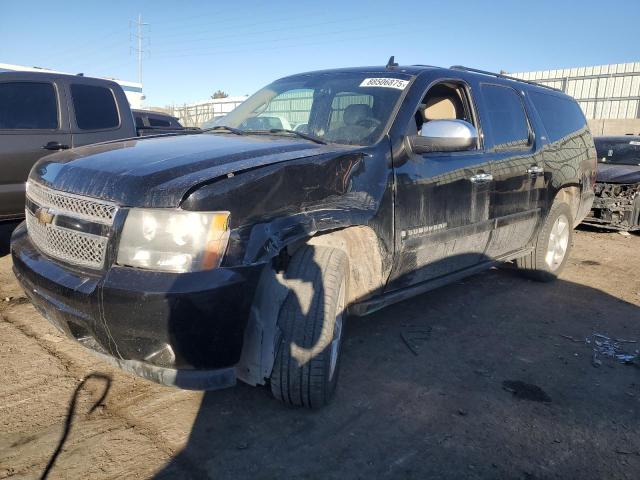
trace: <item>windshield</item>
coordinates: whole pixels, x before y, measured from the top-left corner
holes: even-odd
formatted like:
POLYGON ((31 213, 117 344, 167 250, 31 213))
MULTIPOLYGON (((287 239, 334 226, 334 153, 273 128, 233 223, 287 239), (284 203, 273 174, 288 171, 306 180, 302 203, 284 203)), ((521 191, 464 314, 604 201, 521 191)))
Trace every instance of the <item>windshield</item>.
POLYGON ((371 145, 379 139, 390 120, 395 108, 412 76, 392 72, 376 73, 329 72, 295 76, 276 81, 254 94, 229 114, 215 121, 213 126, 227 126, 251 133, 274 133, 278 130, 291 130, 314 137, 325 142, 355 145, 371 145))
POLYGON ((596 139, 595 142, 598 158, 598 162, 605 163, 629 165, 640 165, 640 139, 628 140, 604 140, 596 139))

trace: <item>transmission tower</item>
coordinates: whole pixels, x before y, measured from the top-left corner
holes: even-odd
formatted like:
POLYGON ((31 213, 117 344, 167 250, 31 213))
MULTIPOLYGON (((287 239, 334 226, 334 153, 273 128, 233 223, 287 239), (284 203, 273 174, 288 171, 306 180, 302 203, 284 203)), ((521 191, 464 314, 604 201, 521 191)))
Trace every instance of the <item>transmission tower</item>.
POLYGON ((142 84, 142 60, 145 53, 149 53, 149 50, 143 48, 145 38, 144 35, 144 27, 146 27, 150 24, 146 23, 143 23, 141 14, 139 14, 137 20, 134 22, 130 22, 130 25, 135 26, 135 32, 132 33, 132 38, 135 39, 136 46, 134 47, 136 54, 137 59, 138 77, 138 83, 142 84))

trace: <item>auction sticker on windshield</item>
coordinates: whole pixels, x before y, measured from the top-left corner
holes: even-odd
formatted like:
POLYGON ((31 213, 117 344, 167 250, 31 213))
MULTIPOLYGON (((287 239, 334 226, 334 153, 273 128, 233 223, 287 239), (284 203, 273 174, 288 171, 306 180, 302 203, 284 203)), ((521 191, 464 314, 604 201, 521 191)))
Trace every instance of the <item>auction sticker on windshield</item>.
POLYGON ((393 78, 365 78, 360 85, 360 87, 374 87, 393 88, 401 90, 405 89, 409 82, 408 80, 405 80, 393 78))

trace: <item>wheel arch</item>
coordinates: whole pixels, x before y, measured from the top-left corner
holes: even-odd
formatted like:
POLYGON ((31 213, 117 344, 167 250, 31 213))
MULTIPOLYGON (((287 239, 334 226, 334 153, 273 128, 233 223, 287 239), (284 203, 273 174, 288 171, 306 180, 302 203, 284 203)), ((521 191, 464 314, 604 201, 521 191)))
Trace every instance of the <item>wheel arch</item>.
POLYGON ((568 204, 571 212, 574 229, 580 222, 578 217, 581 201, 581 191, 579 186, 573 185, 566 185, 558 190, 549 209, 550 210, 553 204, 562 203, 568 204))
POLYGON ((286 299, 289 291, 285 277, 286 265, 278 265, 278 260, 292 256, 300 248, 306 245, 314 245, 335 248, 345 252, 349 260, 348 304, 353 303, 373 294, 383 288, 388 274, 384 259, 386 253, 384 244, 374 229, 366 225, 351 225, 345 227, 322 231, 303 237, 291 237, 287 243, 282 244, 270 262, 265 263, 255 294, 245 332, 241 358, 236 367, 236 374, 238 378, 251 385, 264 384, 270 376, 273 366, 280 333, 277 323, 279 312, 286 299))

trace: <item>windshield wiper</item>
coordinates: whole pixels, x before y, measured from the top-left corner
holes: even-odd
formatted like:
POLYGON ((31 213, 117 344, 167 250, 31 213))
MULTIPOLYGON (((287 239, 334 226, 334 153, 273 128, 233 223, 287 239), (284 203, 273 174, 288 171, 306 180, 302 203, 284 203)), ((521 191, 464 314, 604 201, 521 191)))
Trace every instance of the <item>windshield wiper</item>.
POLYGON ((287 129, 274 128, 267 131, 272 134, 285 133, 292 134, 304 139, 320 144, 326 145, 327 142, 319 138, 309 134, 307 134, 293 130, 287 129))
POLYGON ((243 130, 232 127, 220 125, 216 126, 202 130, 202 132, 218 131, 225 131, 238 135, 246 135, 246 134, 243 130))

